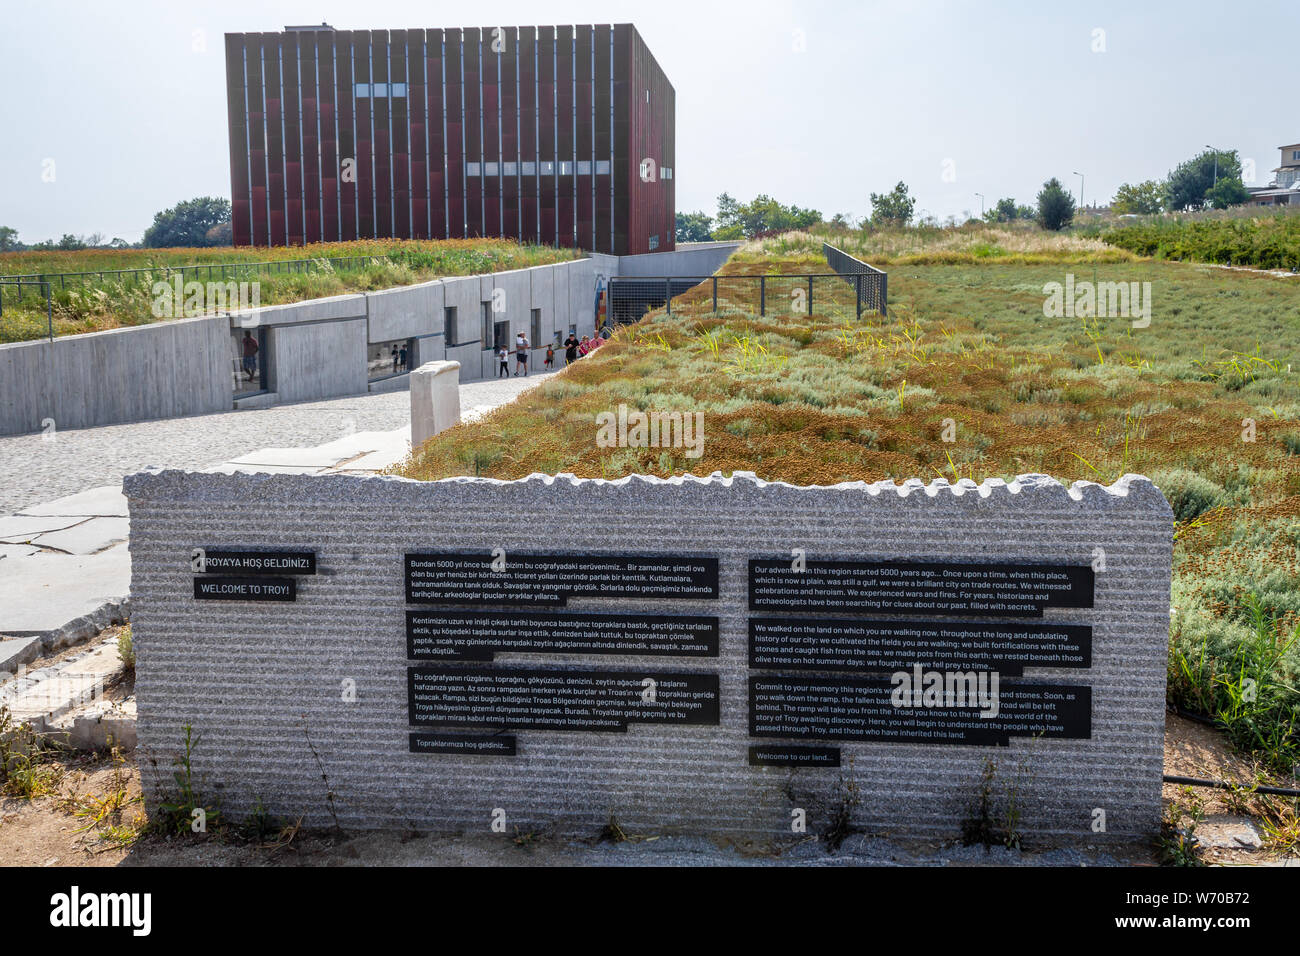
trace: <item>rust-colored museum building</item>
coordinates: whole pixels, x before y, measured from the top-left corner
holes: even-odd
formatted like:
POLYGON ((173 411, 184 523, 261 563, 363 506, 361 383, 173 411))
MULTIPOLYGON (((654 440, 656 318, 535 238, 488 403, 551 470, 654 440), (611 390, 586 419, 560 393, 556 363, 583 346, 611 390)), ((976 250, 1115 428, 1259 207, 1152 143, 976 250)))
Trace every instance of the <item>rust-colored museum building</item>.
POLYGON ((674 89, 631 24, 343 31, 323 24, 275 33, 226 34, 234 244, 262 246, 369 238, 430 238, 499 236, 622 255, 674 248, 674 89))

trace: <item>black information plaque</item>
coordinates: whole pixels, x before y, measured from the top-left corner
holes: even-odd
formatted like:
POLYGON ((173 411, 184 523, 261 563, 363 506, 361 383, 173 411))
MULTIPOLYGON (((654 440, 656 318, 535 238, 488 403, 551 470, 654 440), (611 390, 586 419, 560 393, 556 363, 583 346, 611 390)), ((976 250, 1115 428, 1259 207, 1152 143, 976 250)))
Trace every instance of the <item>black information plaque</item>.
POLYGON ((496 668, 471 670, 441 667, 408 667, 409 722, 412 727, 448 727, 624 732, 630 723, 713 725, 719 724, 719 678, 717 674, 695 674, 496 668))
POLYGON ((464 735, 429 733, 410 733, 409 738, 409 749, 411 753, 439 754, 449 754, 465 756, 516 756, 516 738, 511 735, 464 735))
POLYGON ((292 602, 296 600, 296 581, 292 578, 202 577, 193 578, 194 598, 200 600, 250 601, 269 601, 292 602))
POLYGON ((749 765, 756 766, 806 768, 819 767, 836 768, 841 766, 841 753, 838 747, 792 746, 778 744, 755 745, 749 748, 749 765))
POLYGON ((302 575, 316 575, 316 553, 309 551, 252 550, 235 550, 212 548, 203 548, 194 550, 191 556, 192 569, 195 573, 215 575, 267 576, 302 575))
POLYGON ((750 668, 832 671, 899 671, 918 663, 928 669, 961 670, 995 670, 1005 675, 1020 676, 1024 667, 1090 668, 1092 628, 1087 625, 1035 623, 905 621, 762 618, 749 618, 749 664, 750 668))
POLYGON ((880 741, 935 744, 1006 744, 1011 737, 1041 736, 1050 738, 1087 739, 1091 737, 1091 687, 1086 685, 1023 683, 999 683, 996 716, 982 717, 978 706, 895 706, 890 697, 894 688, 890 680, 854 677, 833 678, 776 675, 749 677, 750 736, 795 739, 880 741))
POLYGON ((650 615, 631 613, 588 613, 523 610, 435 610, 407 611, 407 657, 412 660, 492 661, 495 653, 520 652, 551 654, 600 654, 697 657, 717 657, 719 649, 718 617, 650 615))
POLYGON ((507 554, 502 570, 493 570, 494 557, 486 553, 409 553, 405 555, 406 601, 412 604, 492 604, 546 606, 563 606, 569 597, 684 599, 711 599, 719 597, 717 558, 666 555, 601 555, 507 554))
POLYGON ((788 558, 749 560, 749 609, 782 612, 847 612, 1019 616, 1038 616, 1047 607, 1092 608, 1094 575, 1090 565, 977 564, 900 562, 807 561, 804 570, 796 570, 788 558))

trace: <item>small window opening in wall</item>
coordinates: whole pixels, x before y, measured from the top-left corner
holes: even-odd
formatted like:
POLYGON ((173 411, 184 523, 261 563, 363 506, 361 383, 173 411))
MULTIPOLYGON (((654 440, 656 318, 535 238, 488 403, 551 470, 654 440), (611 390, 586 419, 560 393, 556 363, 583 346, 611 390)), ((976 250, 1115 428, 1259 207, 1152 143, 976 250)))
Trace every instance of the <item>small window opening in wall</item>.
POLYGON ((649 237, 649 242, 648 247, 652 250, 657 249, 659 245, 659 236, 660 235, 656 234, 649 237))
POLYGON ((461 340, 457 326, 457 306, 444 307, 444 340, 450 345, 460 344, 461 340))
POLYGON ((495 341, 492 307, 492 300, 486 300, 481 302, 482 310, 482 322, 481 345, 482 349, 488 349, 494 347, 495 341))

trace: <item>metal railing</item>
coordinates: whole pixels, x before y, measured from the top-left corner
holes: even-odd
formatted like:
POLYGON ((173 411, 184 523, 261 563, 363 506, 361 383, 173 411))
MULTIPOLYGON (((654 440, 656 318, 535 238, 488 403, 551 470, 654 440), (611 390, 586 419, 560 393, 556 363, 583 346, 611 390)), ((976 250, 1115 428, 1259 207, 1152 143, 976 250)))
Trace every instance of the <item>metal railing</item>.
POLYGON ((824 256, 834 272, 843 277, 854 287, 857 301, 857 314, 861 315, 864 310, 875 310, 882 316, 887 316, 887 273, 875 268, 830 244, 824 242, 822 247, 824 256))
POLYGON ((20 274, 0 276, 0 310, 3 306, 4 294, 7 288, 12 305, 22 296, 21 286, 41 282, 48 283, 52 292, 112 281, 127 283, 168 279, 178 273, 184 282, 187 276, 204 277, 209 280, 237 280, 242 276, 268 274, 306 273, 326 268, 331 270, 361 268, 383 262, 391 263, 400 257, 388 255, 365 255, 360 256, 307 258, 303 259, 183 265, 162 265, 131 269, 109 270, 93 270, 81 272, 20 274))
POLYGON ((10 291, 12 300, 21 301, 23 297, 23 288, 32 288, 40 290, 36 295, 37 300, 43 298, 47 317, 48 337, 52 343, 54 337, 52 319, 52 298, 51 283, 43 280, 22 277, 0 276, 0 319, 3 319, 3 297, 6 290, 10 291))
POLYGON ((612 323, 621 325, 638 321, 648 312, 664 308, 670 316, 675 312, 718 312, 722 310, 740 310, 760 316, 816 313, 841 316, 861 316, 864 311, 884 307, 883 273, 856 273, 846 277, 838 272, 818 273, 652 277, 612 277, 609 281, 609 315, 612 323))

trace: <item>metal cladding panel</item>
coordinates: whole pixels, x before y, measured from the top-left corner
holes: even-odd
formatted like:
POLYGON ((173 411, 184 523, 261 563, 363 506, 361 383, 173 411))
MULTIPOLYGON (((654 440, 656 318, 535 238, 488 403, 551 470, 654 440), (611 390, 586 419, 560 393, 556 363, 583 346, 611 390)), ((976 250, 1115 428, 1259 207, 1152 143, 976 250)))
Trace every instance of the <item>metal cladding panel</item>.
POLYGON ((267 207, 264 85, 261 71, 262 47, 260 35, 245 36, 245 62, 248 78, 247 85, 251 225, 252 244, 269 245, 269 224, 267 207))
MULTIPOLYGON (((594 30, 593 53, 594 64, 593 123, 594 131, 593 154, 596 163, 606 162, 613 166, 613 126, 611 113, 613 105, 612 91, 613 29, 606 25, 598 25, 594 30)), ((595 164, 593 168, 594 200, 593 218, 594 228, 592 250, 612 253, 613 179, 611 173, 600 174, 595 164)))
POLYGON ((501 236, 500 186, 502 175, 501 168, 501 97, 500 78, 503 52, 497 51, 498 39, 505 41, 504 28, 481 28, 480 34, 481 131, 483 160, 486 165, 496 163, 495 167, 485 166, 482 182, 483 194, 483 234, 489 236, 501 236), (488 168, 496 168, 496 175, 488 175, 488 168))
POLYGON ((557 245, 576 245, 575 170, 576 151, 575 134, 575 87, 576 83, 574 55, 575 29, 571 26, 557 27, 556 46, 556 87, 557 145, 556 152, 557 170, 556 229, 557 245))
POLYGON ((462 237, 466 235, 465 223, 466 205, 464 79, 462 50, 463 38, 461 29, 449 29, 445 31, 446 73, 445 95, 447 122, 446 164, 448 188, 449 237, 462 237))
POLYGON ((632 221, 632 185, 637 179, 640 157, 634 154, 634 145, 632 139, 634 77, 632 67, 633 39, 634 30, 629 24, 619 24, 614 26, 613 109, 613 146, 615 157, 612 169, 613 181, 613 211, 614 255, 625 255, 631 253, 632 221))
POLYGON ((538 158, 538 119, 537 28, 521 27, 519 33, 519 155, 521 163, 534 163, 531 174, 526 173, 521 165, 519 181, 521 229, 520 237, 523 241, 534 242, 539 241, 539 176, 536 165, 538 158))
POLYGON ((538 50, 538 81, 539 199, 540 240, 544 243, 555 244, 557 240, 556 223, 556 167, 555 162, 557 146, 556 133, 556 27, 540 27, 538 50))
POLYGON ((339 240, 339 184, 340 166, 337 123, 338 101, 336 77, 336 57, 333 34, 326 32, 315 35, 316 58, 318 73, 317 81, 320 152, 319 170, 320 180, 320 235, 323 241, 339 240))
POLYGON ((266 142, 268 215, 270 227, 270 243, 277 246, 286 244, 285 219, 285 138, 282 77, 281 73, 282 49, 279 34, 264 34, 263 57, 264 92, 266 108, 266 142))
POLYGON ((481 31, 477 28, 468 28, 463 31, 464 118, 465 162, 478 164, 477 176, 466 170, 466 205, 465 210, 466 234, 471 237, 484 236, 483 173, 482 165, 485 159, 483 148, 482 50, 481 31))
POLYGON ((247 130, 248 110, 245 96, 244 63, 244 37, 227 33, 225 37, 225 53, 227 76, 227 94, 229 125, 229 147, 231 170, 232 223, 232 243, 237 246, 252 244, 251 200, 251 185, 249 175, 249 147, 247 130))
MULTIPOLYGON (((514 482, 461 478, 432 482, 343 476, 227 475, 168 471, 128 476, 133 637, 137 654, 138 757, 148 806, 166 798, 167 777, 148 768, 170 765, 183 748, 187 725, 203 740, 193 753, 193 771, 234 820, 263 809, 311 827, 418 829, 444 833, 483 829, 499 807, 516 827, 592 834, 613 816, 634 830, 790 834, 791 807, 845 807, 855 828, 957 838, 996 760, 999 786, 1013 786, 1022 832, 1077 843, 1151 836, 1160 828, 1173 514, 1150 480, 1129 475, 1109 487, 1079 482, 1069 489, 1041 474, 983 484, 856 482, 813 488, 763 482, 746 473, 708 479, 631 477, 612 482, 540 475, 514 482), (1107 553, 1107 571, 1095 575, 1090 608, 1048 608, 1052 621, 1092 627, 1090 667, 1033 666, 1001 688, 1002 697, 1033 684, 1084 684, 1090 691, 1086 737, 1011 737, 1006 746, 836 739, 844 766, 793 770, 750 765, 752 677, 777 670, 749 666, 749 560, 785 556, 813 541, 818 559, 1090 565, 1099 542, 1107 553), (700 724, 631 723, 622 731, 512 729, 518 749, 506 756, 412 753, 403 555, 410 552, 490 552, 497 547, 508 553, 690 555, 718 561, 718 596, 677 601, 671 609, 718 618, 717 654, 686 658, 508 651, 492 665, 465 663, 462 668, 663 671, 717 678, 717 716, 700 724), (196 602, 191 549, 254 547, 314 551, 320 573, 298 577, 293 603, 196 602), (502 522, 503 514, 577 514, 559 539, 546 522, 502 522), (1106 833, 1093 833, 1097 807, 1106 810, 1106 833), (448 516, 447 520, 412 521, 412 515, 448 516)), ((662 614, 669 605, 662 597, 570 598, 570 610, 662 614)))
POLYGON ((409 107, 411 93, 407 54, 407 30, 390 31, 389 39, 390 83, 401 84, 403 95, 395 95, 390 88, 389 106, 390 116, 391 181, 391 235, 397 238, 412 238, 412 218, 411 188, 410 123, 409 107))
POLYGON ((426 71, 425 109, 427 120, 427 169, 429 204, 427 213, 429 236, 433 238, 444 238, 448 235, 447 222, 447 206, 445 192, 447 179, 444 131, 445 125, 443 32, 440 28, 425 31, 426 71))
POLYGON ((357 171, 359 162, 356 127, 357 121, 355 89, 356 60, 353 52, 354 38, 352 32, 336 33, 336 75, 338 134, 338 146, 340 161, 339 211, 340 219, 340 240, 358 239, 357 209, 358 195, 357 171))
POLYGON ((430 238, 429 221, 429 196, 430 184, 427 139, 427 60, 425 54, 425 30, 410 30, 406 32, 405 54, 408 74, 408 98, 406 106, 409 118, 408 149, 409 164, 408 187, 411 203, 410 226, 411 238, 424 239, 430 238))
POLYGON ((499 178, 500 224, 500 235, 515 239, 522 239, 519 194, 520 173, 519 169, 520 151, 519 137, 522 120, 519 98, 518 69, 519 45, 517 28, 504 28, 505 46, 498 55, 500 70, 499 96, 500 110, 500 136, 502 165, 499 178), (507 168, 506 163, 514 165, 507 168))
POLYGON ((373 31, 370 36, 371 70, 372 87, 370 101, 372 124, 374 215, 371 237, 387 238, 393 236, 392 181, 392 150, 391 133, 393 96, 389 95, 377 96, 373 86, 382 84, 387 88, 391 87, 391 64, 387 31, 373 31))
POLYGON ((280 43, 280 61, 282 72, 282 90, 285 211, 286 245, 302 245, 304 236, 304 179, 302 167, 304 131, 302 125, 300 79, 301 66, 297 34, 284 34, 280 43))
POLYGON ((316 242, 321 240, 322 200, 321 181, 322 177, 320 139, 321 131, 319 108, 319 68, 314 34, 297 34, 298 47, 301 137, 300 163, 303 186, 303 238, 305 242, 316 242))
POLYGON ((673 180, 664 180, 660 172, 665 166, 673 169, 675 92, 634 27, 628 27, 630 32, 631 164, 629 187, 629 244, 618 254, 637 254, 654 251, 669 251, 675 247, 675 221, 672 186, 673 180))

